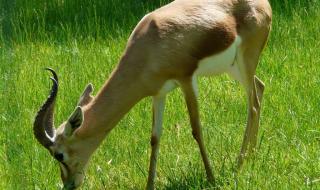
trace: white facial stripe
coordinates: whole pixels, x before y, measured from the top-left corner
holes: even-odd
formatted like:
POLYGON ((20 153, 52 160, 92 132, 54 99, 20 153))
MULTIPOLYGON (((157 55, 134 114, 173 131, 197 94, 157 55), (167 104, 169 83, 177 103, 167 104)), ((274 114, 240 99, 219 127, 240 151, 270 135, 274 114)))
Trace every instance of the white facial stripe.
POLYGON ((66 178, 68 174, 68 170, 67 170, 66 166, 65 166, 61 163, 60 162, 60 167, 62 171, 63 176, 66 178))

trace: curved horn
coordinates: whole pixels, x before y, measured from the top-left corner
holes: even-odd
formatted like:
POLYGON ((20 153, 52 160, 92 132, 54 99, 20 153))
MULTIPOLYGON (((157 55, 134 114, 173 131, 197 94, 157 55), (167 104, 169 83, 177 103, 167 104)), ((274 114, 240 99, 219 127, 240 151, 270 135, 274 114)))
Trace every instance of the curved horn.
POLYGON ((53 140, 55 135, 54 120, 54 110, 55 100, 58 90, 58 79, 57 75, 53 69, 49 68, 44 68, 47 70, 51 72, 53 76, 49 78, 53 81, 53 87, 52 85, 51 91, 47 99, 43 105, 42 105, 35 118, 33 130, 35 136, 39 143, 43 145, 45 148, 49 149, 49 148, 54 142, 53 140))

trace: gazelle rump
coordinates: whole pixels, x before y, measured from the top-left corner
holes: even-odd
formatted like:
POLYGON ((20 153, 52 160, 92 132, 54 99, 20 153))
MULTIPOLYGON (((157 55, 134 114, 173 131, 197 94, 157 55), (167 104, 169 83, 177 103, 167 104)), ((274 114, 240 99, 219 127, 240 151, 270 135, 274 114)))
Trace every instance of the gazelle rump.
POLYGON ((126 49, 118 65, 104 85, 94 98, 91 94, 93 90, 91 83, 87 86, 80 98, 78 105, 67 121, 55 130, 53 119, 54 106, 58 88, 58 76, 52 69, 48 69, 53 75, 52 79, 53 85, 50 95, 37 114, 34 125, 34 133, 36 138, 59 162, 61 170, 61 176, 65 189, 74 189, 80 186, 83 180, 85 170, 91 156, 108 133, 135 104, 147 96, 153 96, 153 122, 151 138, 151 153, 147 189, 154 189, 154 181, 156 173, 156 165, 162 128, 162 121, 166 94, 178 86, 182 88, 189 113, 193 136, 198 144, 208 179, 214 182, 214 178, 203 140, 199 115, 197 80, 197 76, 211 76, 223 73, 227 73, 242 84, 246 91, 248 99, 248 119, 241 150, 238 159, 238 167, 242 164, 247 154, 253 151, 256 144, 259 125, 260 107, 264 88, 264 84, 255 74, 256 69, 260 55, 266 43, 271 27, 271 8, 267 0, 177 0, 152 12, 144 17, 135 28, 128 41, 126 49))

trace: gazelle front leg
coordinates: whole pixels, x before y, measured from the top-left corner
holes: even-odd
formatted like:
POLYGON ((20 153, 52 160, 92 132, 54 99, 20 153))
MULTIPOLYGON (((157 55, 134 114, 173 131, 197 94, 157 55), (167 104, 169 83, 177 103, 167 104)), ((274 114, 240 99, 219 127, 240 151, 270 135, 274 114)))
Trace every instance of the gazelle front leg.
POLYGON ((152 151, 151 153, 149 169, 147 186, 146 190, 150 190, 154 189, 154 181, 156 174, 156 169, 157 157, 159 150, 159 143, 162 131, 162 125, 163 115, 165 104, 165 95, 161 96, 157 96, 153 97, 153 122, 151 140, 152 151))
POLYGON ((243 161, 246 156, 248 147, 249 146, 248 154, 252 153, 256 145, 257 141, 257 137, 259 126, 260 111, 263 93, 264 91, 264 83, 256 76, 254 76, 252 83, 252 87, 247 88, 248 98, 248 117, 246 130, 245 132, 241 150, 238 160, 238 168, 242 166, 243 161))
POLYGON ((197 142, 200 149, 201 154, 204 164, 208 180, 208 181, 213 182, 214 182, 214 177, 211 168, 204 144, 203 139, 200 121, 199 115, 199 111, 197 99, 197 82, 195 77, 191 78, 193 79, 189 78, 185 80, 179 81, 181 85, 182 89, 184 93, 187 106, 191 124, 193 137, 197 142))

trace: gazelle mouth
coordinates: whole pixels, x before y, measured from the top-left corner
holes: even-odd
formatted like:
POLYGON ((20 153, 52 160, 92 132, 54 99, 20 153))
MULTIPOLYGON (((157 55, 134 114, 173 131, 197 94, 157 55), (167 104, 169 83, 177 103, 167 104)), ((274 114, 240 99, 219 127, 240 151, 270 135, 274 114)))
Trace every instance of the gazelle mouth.
POLYGON ((73 182, 68 182, 64 184, 63 190, 72 190, 76 189, 75 183, 72 181, 73 182))

